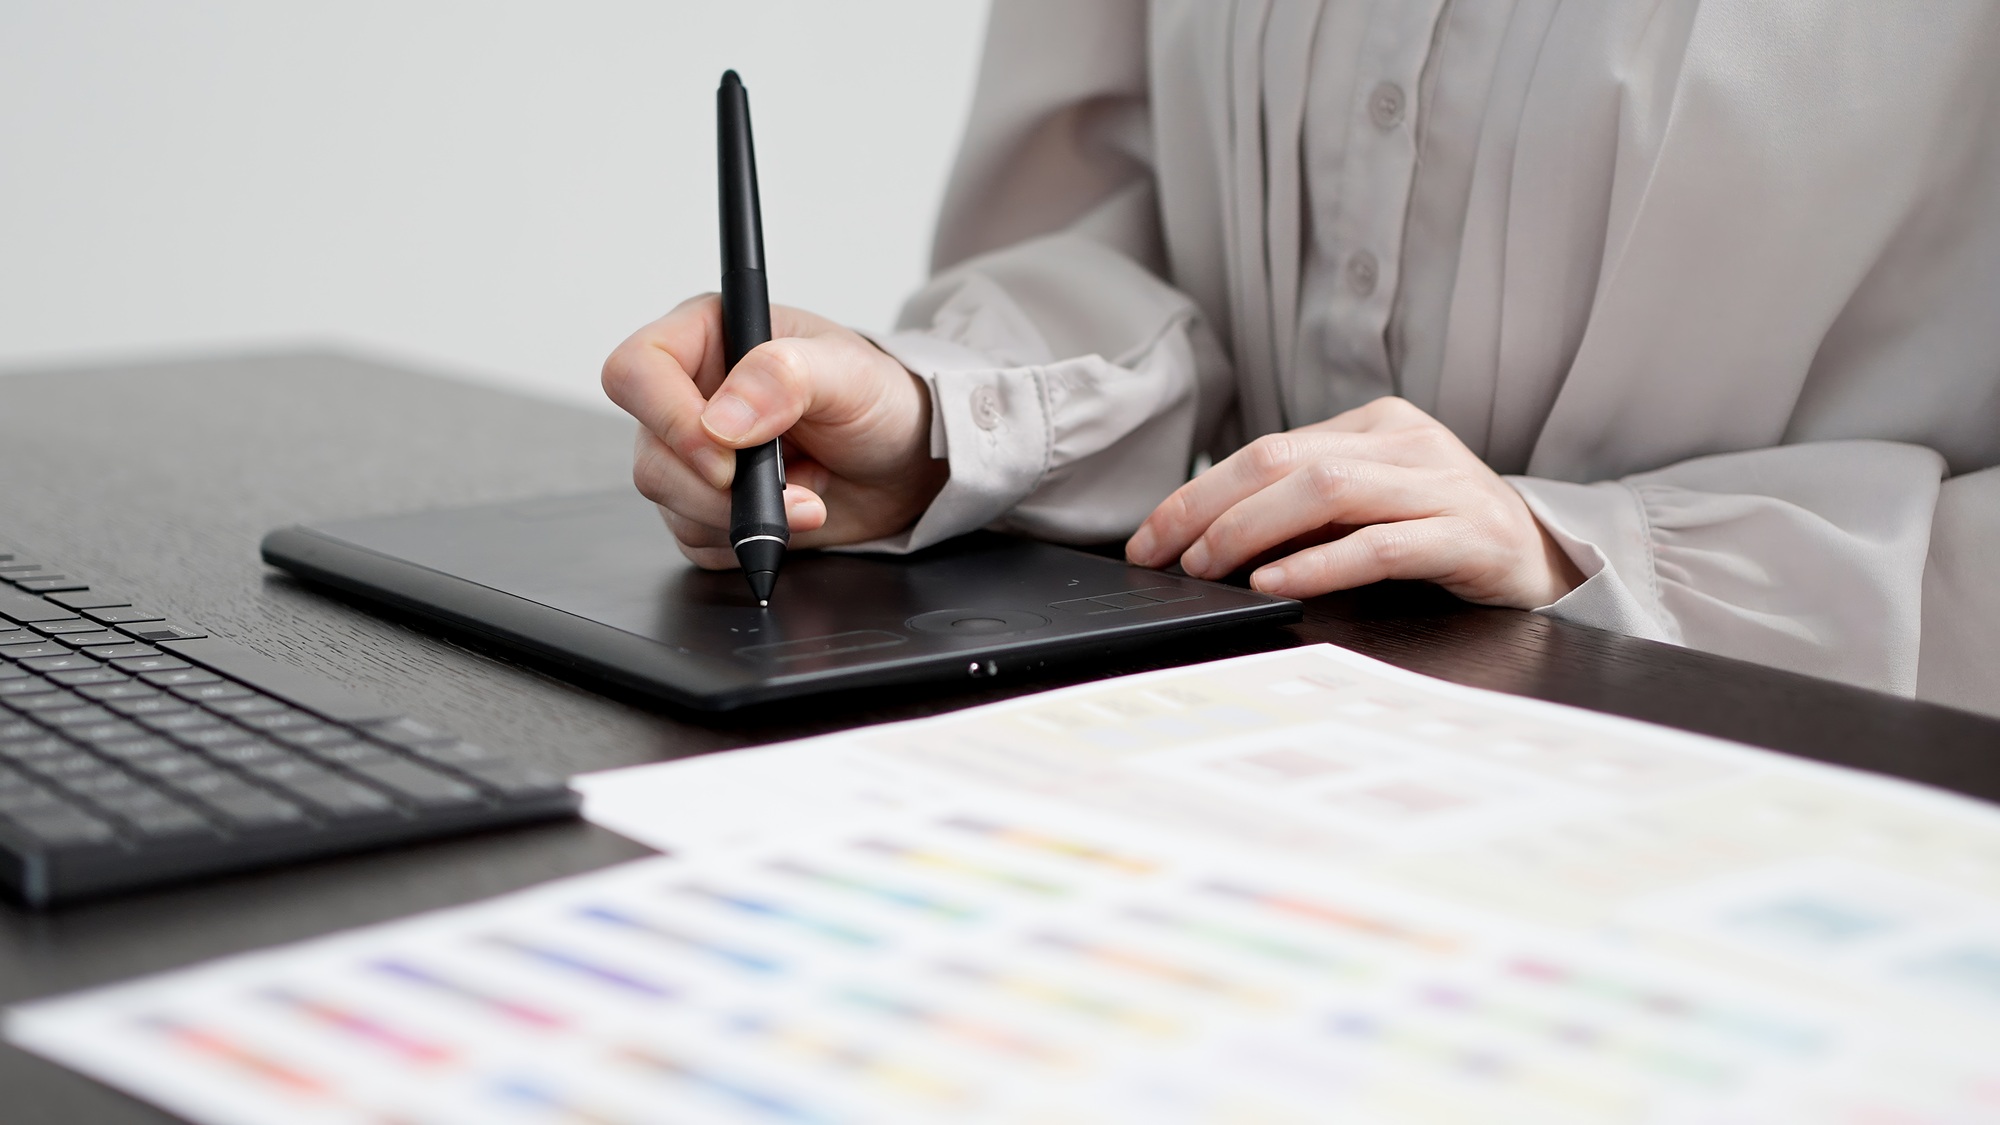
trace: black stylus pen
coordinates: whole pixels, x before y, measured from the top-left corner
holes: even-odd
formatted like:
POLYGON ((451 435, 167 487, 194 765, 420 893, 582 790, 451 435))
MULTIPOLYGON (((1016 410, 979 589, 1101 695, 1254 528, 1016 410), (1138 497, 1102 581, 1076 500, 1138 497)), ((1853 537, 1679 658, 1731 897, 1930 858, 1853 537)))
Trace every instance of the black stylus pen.
MULTIPOLYGON (((717 95, 720 220, 722 271, 721 287, 726 370, 732 370, 747 352, 770 339, 770 313, 765 275, 759 199, 747 94, 735 71, 724 73, 717 95)), ((768 605, 790 536, 783 500, 784 478, 779 442, 775 440, 737 452, 732 491, 730 541, 760 605, 768 605)))

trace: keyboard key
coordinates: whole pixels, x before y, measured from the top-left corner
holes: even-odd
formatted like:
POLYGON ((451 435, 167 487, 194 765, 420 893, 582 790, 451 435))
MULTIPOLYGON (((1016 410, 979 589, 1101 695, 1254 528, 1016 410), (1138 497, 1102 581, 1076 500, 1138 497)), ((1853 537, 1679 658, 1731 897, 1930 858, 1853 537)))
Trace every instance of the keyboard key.
POLYGON ((109 709, 130 717, 179 713, 191 710, 189 706, 171 697, 157 696, 151 698, 107 699, 103 702, 109 709))
POLYGON ((151 729, 165 733, 186 730, 223 726, 220 720, 197 710, 187 709, 177 712, 132 716, 151 729))
POLYGON ((0 663, 0 680, 9 680, 26 678, 32 675, 29 671, 13 664, 0 663))
POLYGON ((241 728, 219 724, 215 726, 177 729, 167 732, 168 737, 186 746, 204 748, 220 747, 251 740, 254 736, 241 728))
MULTIPOLYGON (((116 662, 131 658, 161 656, 160 650, 140 642, 89 645, 89 653, 98 659, 116 662)), ((174 661, 173 666, 186 667, 185 662, 174 661)), ((146 667, 146 669, 125 669, 129 671, 154 670, 146 667)))
POLYGON ((24 763, 44 777, 61 781, 109 772, 115 769, 95 756, 80 750, 70 749, 63 753, 31 759, 24 763))
POLYGON ((141 672, 141 678, 150 683, 160 687, 221 682, 221 677, 202 669, 190 668, 180 670, 141 672))
POLYGON ((132 782, 134 788, 119 790, 100 785, 90 799, 94 811, 124 817, 143 812, 174 806, 178 803, 145 780, 130 774, 115 774, 132 782))
POLYGON ((109 607, 130 607, 130 601, 123 594, 99 587, 84 591, 47 594, 47 601, 78 611, 109 607))
POLYGON ((204 758, 183 749, 174 752, 158 754, 126 761, 131 768, 168 784, 173 784, 179 780, 222 773, 215 766, 204 758))
POLYGON ((215 836, 216 832, 206 819, 181 806, 166 806, 157 810, 134 814, 124 818, 135 833, 148 840, 161 841, 202 839, 215 836))
POLYGON ((48 685, 53 689, 45 693, 0 697, 0 704, 18 712, 37 714, 48 710, 76 705, 80 698, 70 692, 48 685))
POLYGON ((249 768, 272 763, 298 763, 297 757, 292 753, 270 743, 259 740, 244 740, 231 745, 220 745, 207 750, 210 758, 241 768, 249 768))
POLYGON ((122 796, 134 794, 149 794, 153 791, 132 775, 116 770, 108 770, 66 781, 63 786, 66 793, 83 798, 95 806, 103 807, 106 801, 114 801, 122 796))
POLYGON ((83 618, 73 616, 66 618, 35 623, 30 627, 33 631, 47 636, 56 637, 66 633, 100 632, 105 631, 101 625, 83 618))
MULTIPOLYGON (((101 702, 116 699, 145 699, 160 698, 163 693, 142 683, 135 683, 121 676, 117 681, 88 684, 77 688, 78 695, 101 702)), ((75 683, 64 679, 63 683, 75 683)))
MULTIPOLYGON (((278 710, 263 713, 241 714, 234 716, 243 725, 266 731, 294 729, 336 729, 315 716, 303 711, 285 708, 277 704, 278 710)), ((228 703, 217 705, 211 709, 221 711, 228 703)))
POLYGON ((94 704, 79 700, 77 706, 47 709, 36 713, 37 721, 59 727, 68 727, 112 720, 114 716, 107 710, 94 704))
POLYGON ((248 698, 254 695, 251 690, 240 685, 226 682, 176 685, 169 689, 174 695, 191 702, 204 702, 212 700, 226 700, 248 698))
POLYGON ((286 827, 305 820, 305 811, 297 804, 246 786, 243 790, 223 793, 203 798, 204 804, 221 814, 227 829, 238 832, 255 832, 286 827))
POLYGON ((479 803, 480 797, 476 790, 465 783, 410 761, 393 758, 383 760, 349 763, 348 768, 404 800, 423 808, 444 808, 479 803))
POLYGON ((35 844, 45 849, 71 848, 87 845, 112 843, 115 839, 115 832, 103 821, 73 809, 63 808, 21 816, 5 822, 6 829, 24 835, 35 844))
POLYGON ((136 835, 152 841, 190 840, 214 837, 216 832, 206 819, 183 806, 165 805, 156 809, 128 814, 120 814, 136 835))
POLYGON ((165 620, 163 615, 141 607, 126 605, 100 608, 81 606, 73 607, 83 611, 85 616, 102 623, 113 625, 137 622, 165 620))
POLYGON ((310 754, 323 761, 352 766, 394 760, 394 756, 380 747, 356 741, 326 744, 309 748, 310 754))
POLYGON ((129 643, 128 639, 122 635, 106 630, 98 630, 93 632, 71 632, 60 635, 62 642, 80 649, 91 649, 93 655, 102 656, 95 650, 106 648, 121 647, 129 643))
POLYGON ((141 641, 153 643, 203 638, 208 635, 199 628, 185 624, 163 621, 119 623, 119 630, 141 641))
POLYGON ((203 702, 206 709, 219 714, 227 715, 246 725, 262 728, 263 724, 251 720, 284 715, 298 715, 301 720, 314 721, 300 712, 293 711, 275 700, 259 696, 246 698, 228 699, 203 702))
POLYGON ((171 656, 158 656, 143 655, 134 657, 120 658, 107 657, 113 665, 127 672, 136 674, 148 672, 178 670, 192 668, 187 662, 171 656))
POLYGON ((53 655, 41 656, 21 661, 22 665, 33 670, 45 673, 99 667, 99 662, 87 656, 73 653, 66 655, 53 655))
POLYGON ((345 820, 395 816, 395 806, 385 795, 361 784, 329 774, 292 780, 272 779, 290 795, 304 801, 307 805, 327 818, 345 820))
POLYGON ((121 761, 132 762, 164 755, 185 754, 177 745, 163 738, 148 736, 101 744, 93 747, 99 754, 121 761))
POLYGON ((97 686, 129 683, 129 678, 124 674, 112 669, 101 667, 51 672, 48 677, 52 681, 73 687, 89 685, 97 686))
POLYGON ((73 652, 67 646, 43 639, 32 644, 10 645, 0 648, 0 658, 24 663, 31 659, 69 655, 73 652))
POLYGON ((13 775, 15 781, 4 788, 0 788, 0 820, 38 810, 67 807, 66 803, 40 784, 27 783, 17 775, 13 775))
POLYGON ((55 686, 39 678, 30 679, 11 679, 0 682, 0 698, 41 694, 57 690, 55 686))
POLYGON ((301 748, 313 748, 339 745, 353 741, 353 736, 344 729, 328 726, 318 728, 284 729, 266 732, 272 737, 288 745, 301 748))
POLYGON ((32 762, 71 753, 75 749, 69 741, 50 735, 45 735, 39 738, 0 743, 0 758, 16 762, 32 762))
POLYGON ((60 591, 78 591, 88 589, 88 584, 80 580, 56 576, 23 578, 15 581, 15 585, 24 590, 40 593, 60 591))
POLYGON ((62 733, 80 742, 95 745, 101 743, 117 742, 145 736, 147 732, 133 723, 121 720, 111 720, 65 727, 62 733))
POLYGON ((64 607, 54 605, 39 597, 12 589, 0 588, 0 616, 17 623, 24 624, 74 617, 75 613, 64 607))
POLYGON ((44 737, 47 733, 46 729, 39 724, 22 719, 16 719, 0 716, 0 744, 15 742, 44 737))

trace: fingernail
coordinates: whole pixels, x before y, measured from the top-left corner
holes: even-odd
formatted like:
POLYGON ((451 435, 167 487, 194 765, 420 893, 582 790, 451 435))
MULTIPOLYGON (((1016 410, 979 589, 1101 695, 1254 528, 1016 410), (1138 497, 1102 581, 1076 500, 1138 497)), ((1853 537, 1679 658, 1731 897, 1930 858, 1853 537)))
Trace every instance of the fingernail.
POLYGON ((1151 566, 1157 549, 1156 537, 1149 527, 1142 526, 1129 540, 1127 548, 1127 556, 1129 561, 1142 566, 1151 566))
POLYGON ((1182 567, 1187 573, 1199 577, 1205 576, 1210 560, 1210 552, 1203 542, 1198 541, 1183 554, 1181 561, 1182 567))
POLYGON ((734 454, 708 445, 694 451, 692 456, 697 470, 710 484, 719 489, 729 488, 733 480, 734 454))
POLYGON ((809 518, 824 518, 824 505, 817 497, 803 496, 795 499, 787 496, 786 505, 788 523, 797 524, 809 518))
POLYGON ((1257 571, 1252 577, 1252 586, 1262 592, 1274 592, 1285 586, 1286 574, 1282 567, 1270 566, 1257 571))
POLYGON ((703 425, 713 434, 726 441, 736 441, 748 433, 758 418, 756 410, 744 399, 733 393, 727 393, 718 396, 709 403, 702 416, 703 425))

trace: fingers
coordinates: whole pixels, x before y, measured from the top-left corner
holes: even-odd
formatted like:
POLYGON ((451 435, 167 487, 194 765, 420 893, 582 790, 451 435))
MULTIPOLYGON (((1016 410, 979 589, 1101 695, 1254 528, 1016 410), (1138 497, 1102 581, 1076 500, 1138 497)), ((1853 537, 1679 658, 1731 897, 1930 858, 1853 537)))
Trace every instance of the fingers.
POLYGON ((602 384, 610 399, 629 413, 713 487, 725 488, 734 476, 734 459, 731 451, 718 445, 699 421, 706 405, 701 384, 715 385, 722 380, 719 302, 711 295, 687 301, 666 316, 641 329, 614 351, 603 367, 602 384))
POLYGON ((1181 556, 1181 565, 1191 576, 1221 579, 1272 548, 1332 524, 1359 525, 1416 519, 1442 513, 1453 499, 1455 481, 1445 472, 1350 460, 1323 460, 1310 463, 1246 498, 1219 516, 1181 556))
POLYGON ((1380 439, 1361 434, 1292 432, 1270 435, 1257 439, 1181 487, 1151 513, 1127 545, 1127 559, 1138 566, 1163 567, 1182 555, 1222 514, 1307 464, 1323 459, 1384 460, 1380 439))
POLYGON ((1259 591, 1290 597, 1303 598, 1391 579, 1429 580, 1444 583, 1481 565, 1485 548, 1463 520, 1446 516, 1370 525, 1337 540, 1306 549, 1255 571, 1250 584, 1259 591))

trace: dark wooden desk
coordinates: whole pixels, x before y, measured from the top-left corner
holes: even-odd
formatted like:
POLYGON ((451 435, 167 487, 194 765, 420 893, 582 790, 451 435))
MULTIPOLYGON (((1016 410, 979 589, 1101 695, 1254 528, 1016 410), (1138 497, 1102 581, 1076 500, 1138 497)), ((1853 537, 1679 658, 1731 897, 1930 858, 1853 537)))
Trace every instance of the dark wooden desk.
MULTIPOLYGON (((364 611, 262 567, 255 546, 266 529, 285 523, 620 485, 627 480, 631 425, 618 418, 323 354, 289 354, 0 376, 0 534, 62 563, 146 593, 150 604, 279 658, 356 685, 471 737, 569 771, 604 769, 937 711, 1091 677, 1308 641, 1330 641, 1445 679, 1590 707, 1893 774, 2000 801, 2000 722, 1508 611, 1471 608, 1421 587, 1383 587, 1313 602, 1302 625, 1032 681, 871 694, 794 705, 763 722, 706 719, 605 696, 364 611)), ((472 900, 644 854, 644 848, 576 822, 352 857, 95 903, 39 916, 0 905, 0 1003, 11 1003, 472 900)), ((11 1125, 104 1125, 171 1120, 160 1113, 10 1048, 0 1048, 0 1119, 11 1125)))

